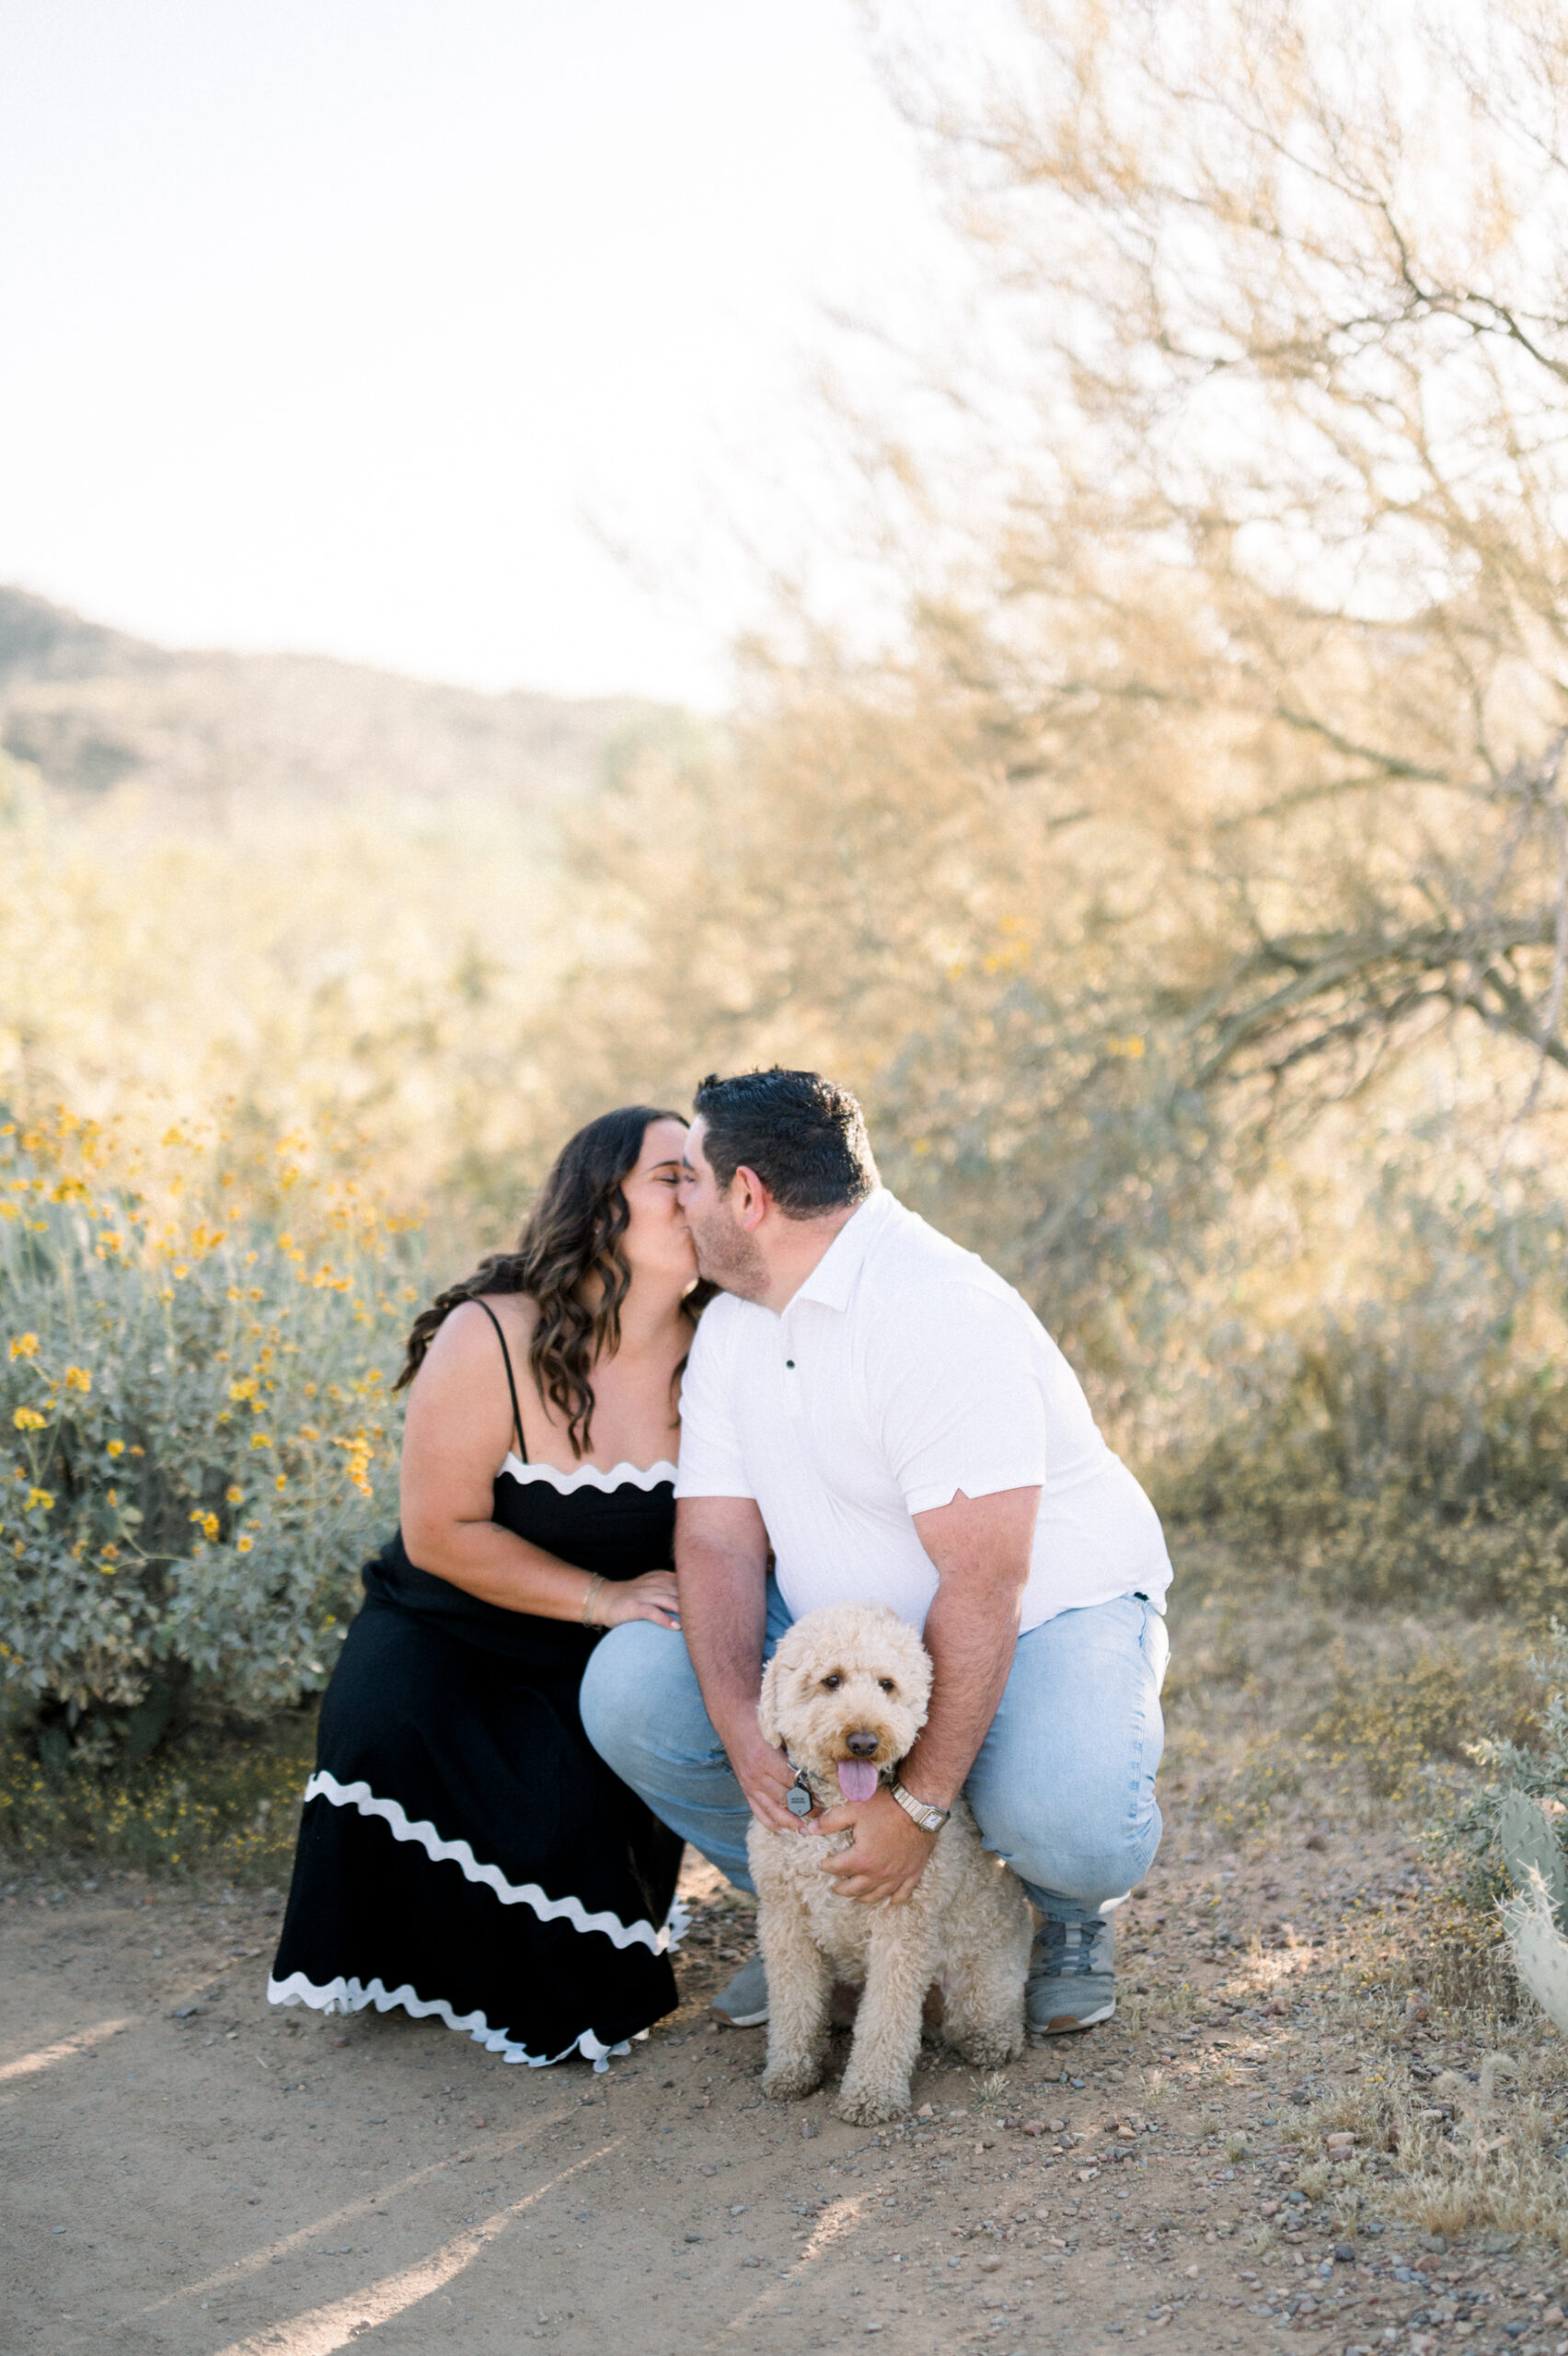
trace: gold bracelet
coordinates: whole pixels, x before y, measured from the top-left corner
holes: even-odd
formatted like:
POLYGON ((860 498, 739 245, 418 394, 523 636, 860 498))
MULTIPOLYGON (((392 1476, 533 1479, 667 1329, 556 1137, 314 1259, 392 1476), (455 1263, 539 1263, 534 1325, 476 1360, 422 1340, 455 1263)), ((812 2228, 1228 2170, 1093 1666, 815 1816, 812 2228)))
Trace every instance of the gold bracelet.
POLYGON ((586 1627, 595 1624, 590 1621, 589 1614, 599 1589, 605 1583, 604 1575, 599 1575, 592 1579, 585 1593, 582 1612, 582 1624, 586 1627))

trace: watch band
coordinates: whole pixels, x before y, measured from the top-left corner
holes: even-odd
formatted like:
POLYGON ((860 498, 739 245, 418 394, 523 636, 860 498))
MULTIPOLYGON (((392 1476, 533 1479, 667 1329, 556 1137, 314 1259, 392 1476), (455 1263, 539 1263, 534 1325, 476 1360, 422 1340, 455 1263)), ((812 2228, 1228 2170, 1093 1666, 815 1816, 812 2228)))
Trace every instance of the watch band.
POLYGON ((896 1778, 889 1787, 894 1799, 923 1831, 935 1835, 949 1819, 951 1811, 938 1808, 915 1798, 896 1778))

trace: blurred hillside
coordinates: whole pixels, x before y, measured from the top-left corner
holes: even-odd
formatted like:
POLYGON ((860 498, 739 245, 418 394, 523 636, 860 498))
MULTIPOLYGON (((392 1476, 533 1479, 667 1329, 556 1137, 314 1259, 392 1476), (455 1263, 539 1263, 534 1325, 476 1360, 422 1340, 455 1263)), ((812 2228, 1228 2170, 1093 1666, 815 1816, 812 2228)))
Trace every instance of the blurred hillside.
POLYGON ((403 1201, 439 1206, 458 1222, 513 1219, 555 1114, 554 1063, 565 1047, 559 1011, 544 1012, 561 974, 596 958, 601 914, 567 872, 560 821, 592 811, 605 779, 641 745, 684 726, 679 715, 628 698, 579 702, 521 693, 490 696, 314 657, 173 652, 122 635, 13 588, 0 596, 0 1098, 29 1113, 61 1104, 151 1138, 174 1119, 218 1117, 238 1137, 305 1128, 340 1167, 352 1167, 403 1201))
POLYGON ((445 802, 472 795, 530 810, 582 795, 597 783, 606 746, 619 734, 654 716, 655 708, 630 699, 563 699, 519 691, 491 696, 316 656, 167 650, 107 629, 14 587, 0 587, 0 744, 14 759, 30 765, 52 788, 83 798, 129 785, 190 815, 281 801, 348 803, 370 793, 445 802))

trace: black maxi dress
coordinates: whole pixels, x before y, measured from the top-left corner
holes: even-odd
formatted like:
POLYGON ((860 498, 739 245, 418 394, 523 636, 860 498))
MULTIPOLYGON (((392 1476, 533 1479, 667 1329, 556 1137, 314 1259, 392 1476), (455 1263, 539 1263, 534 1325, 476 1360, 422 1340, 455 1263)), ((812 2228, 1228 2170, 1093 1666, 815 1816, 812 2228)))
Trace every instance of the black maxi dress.
MULTIPOLYGON (((577 1694, 597 1632, 490 1605, 414 1565, 398 1534, 363 1574, 365 1594, 325 1697, 270 2001, 336 2013, 398 2008, 442 2019, 509 2062, 541 2066, 580 2052, 599 2067, 677 2004, 670 1950, 682 1930, 674 1892, 682 1844, 599 1758, 581 1726, 577 1694)), ((501 1337, 518 1446, 495 1476, 496 1522, 589 1574, 626 1580, 672 1563, 674 1465, 582 1467, 570 1474, 525 1461, 511 1358, 501 1337)))

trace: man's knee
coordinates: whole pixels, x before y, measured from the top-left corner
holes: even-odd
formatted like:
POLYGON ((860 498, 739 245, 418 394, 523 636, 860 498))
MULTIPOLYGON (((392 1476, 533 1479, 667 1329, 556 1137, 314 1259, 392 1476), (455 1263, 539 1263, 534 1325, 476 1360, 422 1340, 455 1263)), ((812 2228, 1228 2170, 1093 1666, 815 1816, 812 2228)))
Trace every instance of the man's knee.
POLYGON ((628 1622, 610 1630, 595 1647, 587 1663, 580 1691, 580 1710, 585 1732, 596 1750, 625 1777, 625 1764, 643 1750, 659 1716, 658 1695, 667 1682, 659 1656, 658 1640, 670 1634, 649 1622, 628 1622))
POLYGON ((1090 1906, 1124 1896, 1147 1874, 1159 1847, 1163 1827, 1157 1806, 1139 1823, 1126 1822, 1116 1831, 1108 1827, 1098 1842, 1082 1841, 1066 1852, 1063 1866, 1040 1883, 1090 1906))
POLYGON ((641 1762, 669 1755, 700 1733, 711 1738, 697 1680, 681 1636, 649 1622, 627 1622, 609 1631, 590 1657, 580 1691, 580 1713, 593 1748, 628 1782, 638 1786, 641 1762))
POLYGON ((1162 1829, 1159 1808, 1151 1797, 1147 1808, 1130 1815, 1124 1807, 1115 1812, 1087 1809, 1053 1819, 1053 1811, 1028 1823, 981 1823, 985 1844, 1007 1860, 1025 1883, 1092 1907, 1123 1896, 1146 1875, 1159 1848, 1162 1829))

